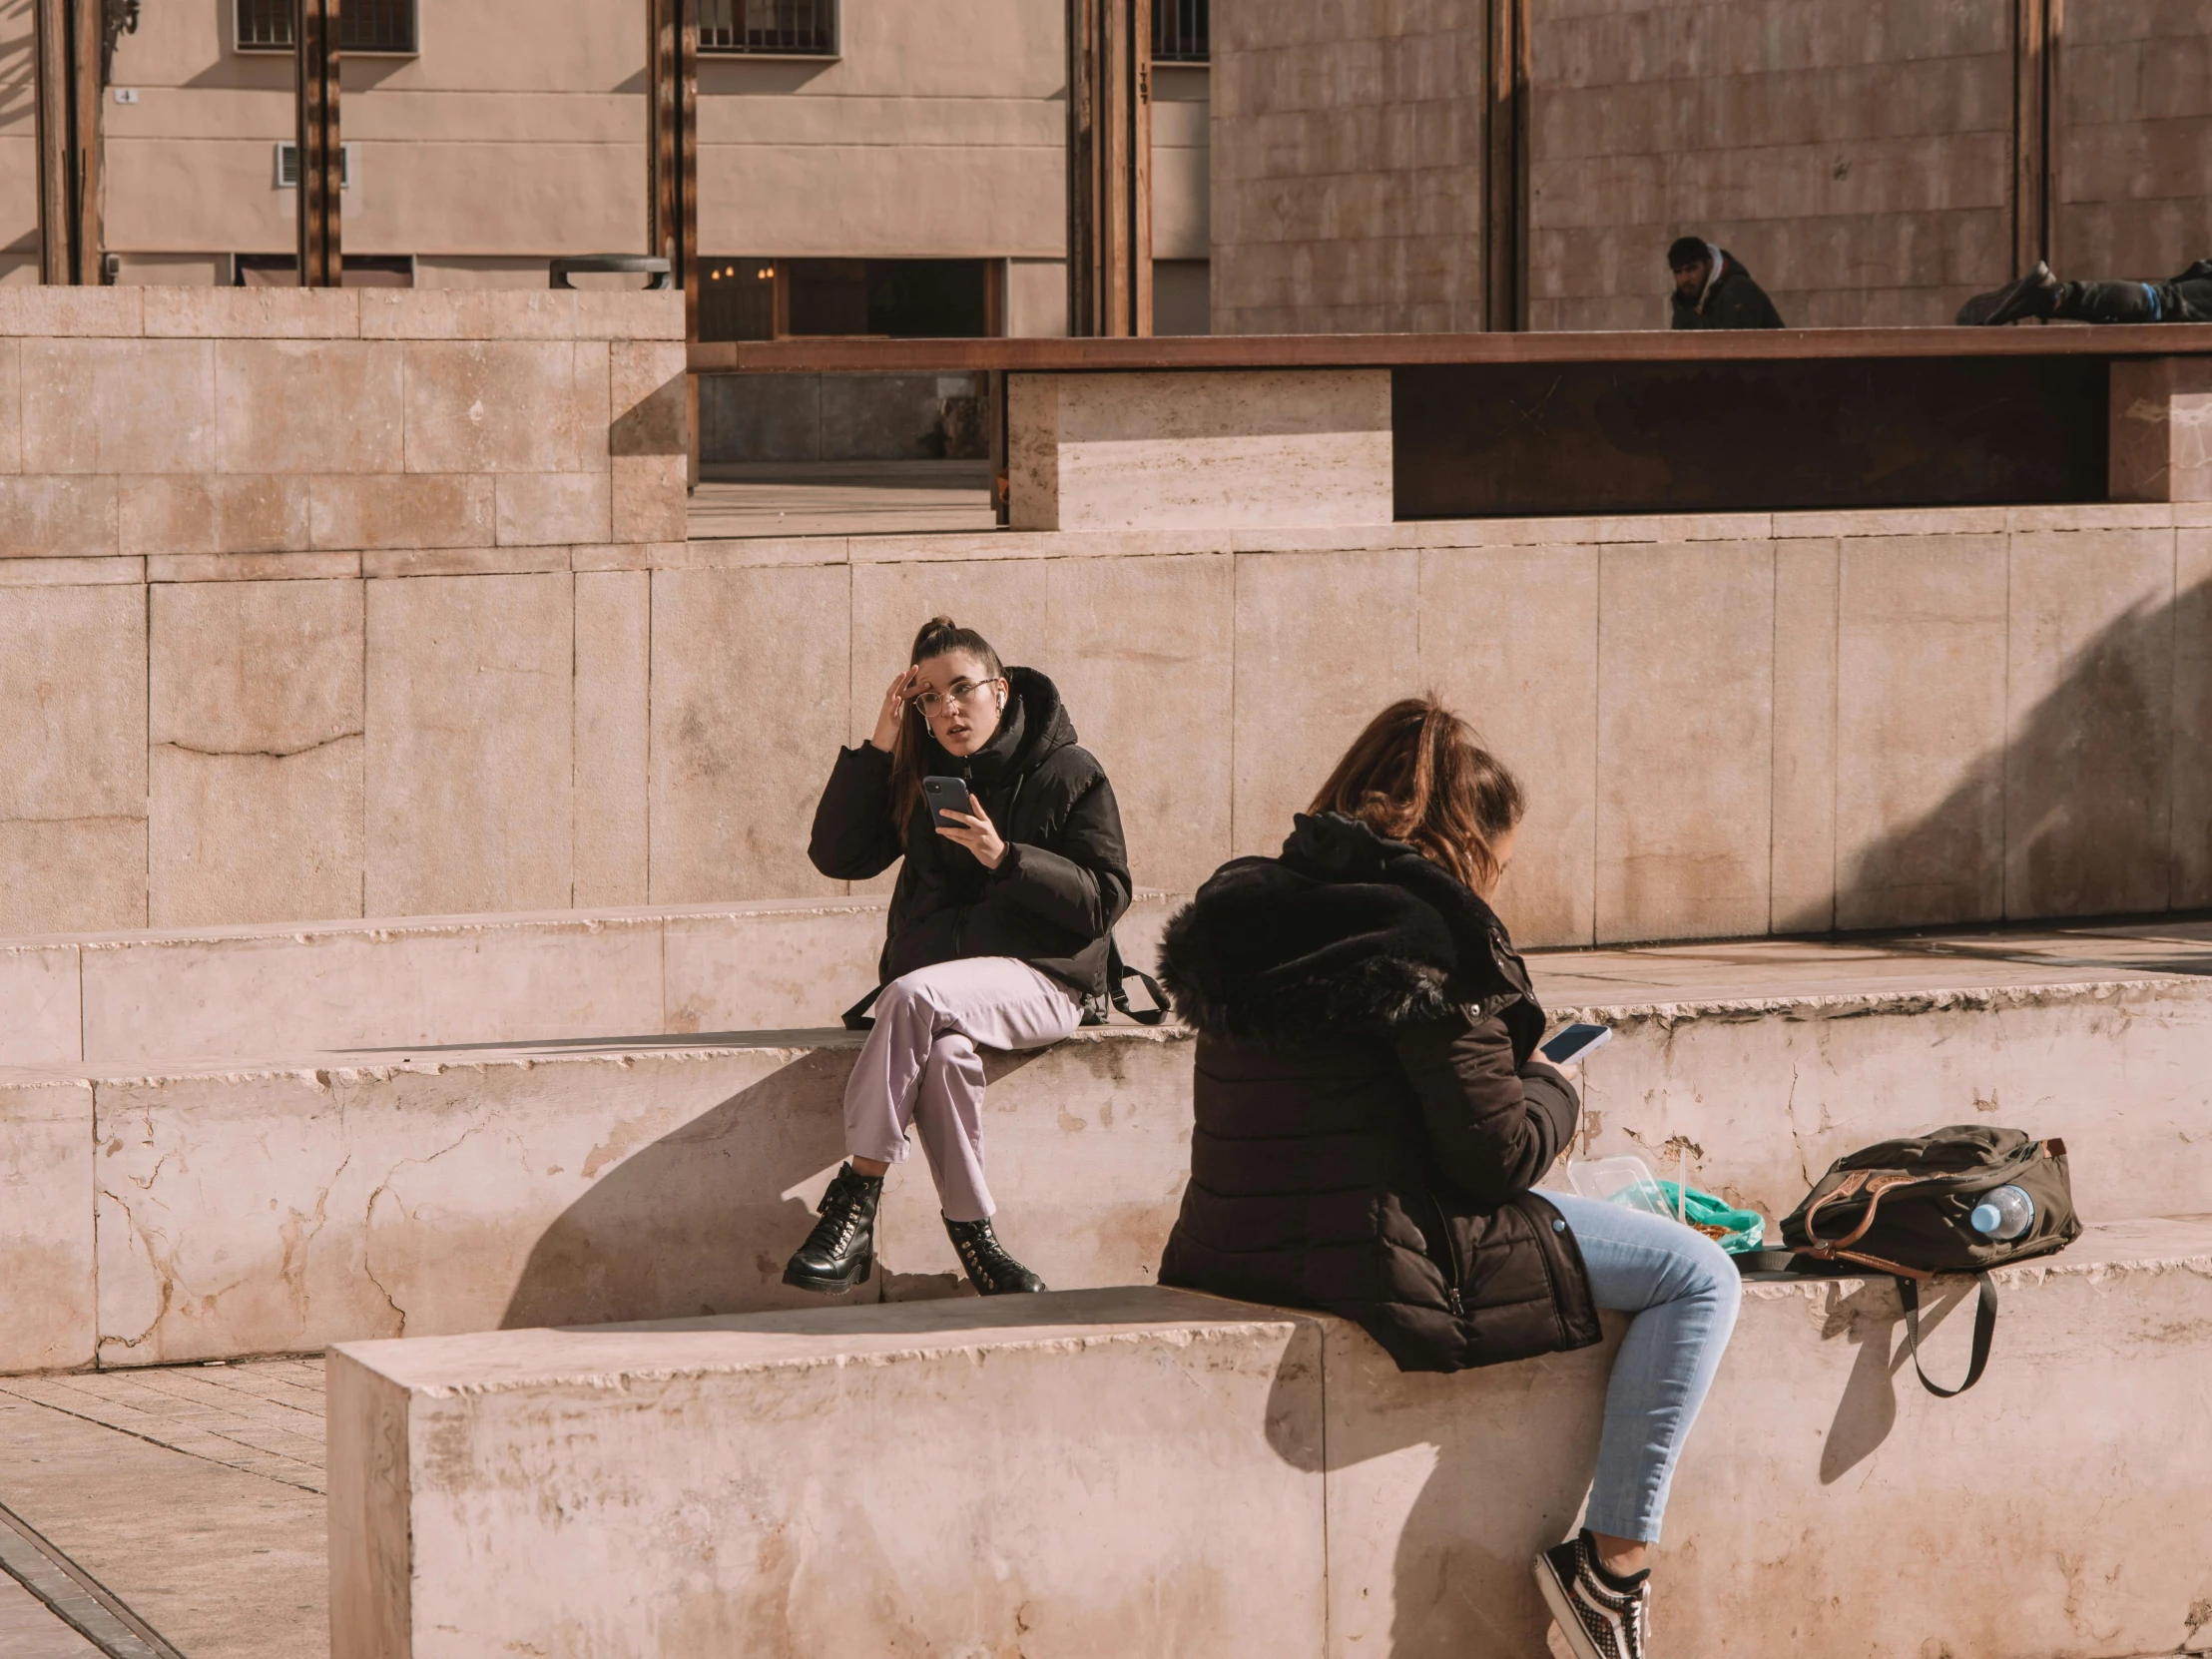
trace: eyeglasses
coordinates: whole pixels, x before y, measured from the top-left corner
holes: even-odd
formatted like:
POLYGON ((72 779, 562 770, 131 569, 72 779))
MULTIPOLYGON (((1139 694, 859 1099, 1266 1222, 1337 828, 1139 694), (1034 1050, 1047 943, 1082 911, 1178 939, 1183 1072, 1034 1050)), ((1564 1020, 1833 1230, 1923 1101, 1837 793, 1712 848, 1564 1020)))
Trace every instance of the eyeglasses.
POLYGON ((927 719, 935 719, 952 703, 972 706, 979 701, 979 695, 990 687, 1001 683, 1001 679, 994 678, 981 681, 956 681, 946 693, 927 691, 912 699, 927 719))

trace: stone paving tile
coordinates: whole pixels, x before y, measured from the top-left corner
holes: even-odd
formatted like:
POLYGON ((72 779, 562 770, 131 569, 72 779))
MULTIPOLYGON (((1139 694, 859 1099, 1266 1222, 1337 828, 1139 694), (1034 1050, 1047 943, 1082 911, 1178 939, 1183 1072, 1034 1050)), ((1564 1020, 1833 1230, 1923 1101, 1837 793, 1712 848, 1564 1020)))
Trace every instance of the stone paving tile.
POLYGON ((61 1619, 13 1578, 0 1574, 0 1653, 11 1659, 101 1659, 100 1650, 61 1619))
MULTIPOLYGON (((262 1454, 213 1434, 205 1455, 153 1437, 165 1420, 140 1411, 141 1421, 119 1430, 84 1413, 94 1407, 126 1413, 88 1390, 147 1381, 147 1373, 110 1373, 91 1377, 0 1380, 0 1498, 191 1659, 327 1659, 325 1499, 298 1476, 302 1464, 262 1454), (23 1394, 31 1382, 78 1382, 66 1406, 34 1403, 23 1394)), ((8 1626, 0 1623, 0 1657, 18 1659, 8 1626)), ((48 1659, 25 1642, 23 1659, 48 1659)), ((65 1650, 52 1659, 91 1659, 65 1650)), ((319 1468, 306 1471, 319 1486, 319 1468)))
POLYGON ((320 1360, 281 1361, 0 1379, 0 1392, 109 1427, 165 1447, 316 1493, 326 1491, 320 1360))

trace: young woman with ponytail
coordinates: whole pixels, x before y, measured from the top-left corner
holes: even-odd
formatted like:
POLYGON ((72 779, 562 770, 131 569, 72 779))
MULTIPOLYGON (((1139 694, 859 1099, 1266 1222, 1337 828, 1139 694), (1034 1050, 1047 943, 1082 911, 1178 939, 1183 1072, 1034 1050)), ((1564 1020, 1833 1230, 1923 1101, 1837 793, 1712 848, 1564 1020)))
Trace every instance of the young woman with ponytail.
POLYGON ((1184 1020, 1198 1029, 1191 1183, 1162 1261, 1160 1281, 1245 1300, 1326 1309, 1361 1324, 1404 1371, 1453 1372, 1598 1344, 1600 1308, 1633 1316, 1612 1370, 1585 1529, 1534 1560, 1536 1581, 1576 1659, 1645 1659, 1650 1591, 1647 1562, 1680 1448, 1710 1385, 1735 1321, 1740 1277, 1717 1244, 1672 1220, 1535 1187, 1576 1133, 1578 1069, 1548 1065, 1536 1048, 1546 1023, 1523 964, 1488 902, 1510 857, 1524 800, 1514 777, 1432 698, 1389 706, 1357 739, 1275 859, 1249 856, 1224 865, 1167 928, 1159 972, 1184 1020))
POLYGON ((874 1221, 886 1168, 906 1155, 908 1125, 916 1128, 935 1180, 948 1233, 972 1284, 981 1295, 1043 1291, 1046 1285, 1003 1250, 990 1225, 995 1207, 983 1175, 981 1047, 1028 1050, 1066 1039, 1083 1019, 1087 1002, 1105 1003, 1112 929, 1133 891, 1117 805, 1102 766, 1082 747, 1052 681, 1032 669, 1006 668, 982 636, 940 615, 920 628, 907 665, 892 677, 867 742, 841 752, 816 812, 809 857, 826 877, 864 880, 903 860, 890 904, 874 1021, 845 1091, 846 1162, 820 1203, 821 1220, 786 1269, 786 1284, 830 1294, 863 1284, 872 1270, 874 1221), (967 784, 972 810, 938 825, 923 796, 924 777, 956 777, 967 784))

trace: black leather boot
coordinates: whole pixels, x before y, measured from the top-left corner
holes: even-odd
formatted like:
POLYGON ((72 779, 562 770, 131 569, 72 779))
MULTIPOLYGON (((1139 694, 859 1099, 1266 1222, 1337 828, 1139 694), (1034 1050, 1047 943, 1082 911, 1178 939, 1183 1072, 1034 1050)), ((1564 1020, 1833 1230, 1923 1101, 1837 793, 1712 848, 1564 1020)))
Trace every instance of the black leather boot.
POLYGON ((860 1175, 847 1162, 833 1178, 818 1207, 822 1217, 805 1243, 788 1264, 782 1279, 786 1285, 826 1294, 844 1294, 867 1280, 873 1266, 873 1233, 883 1178, 860 1175))
POLYGON ((1961 325, 2000 325, 2029 317, 2047 320, 2057 313, 2064 285, 2059 281, 2040 259, 2027 273, 2002 288, 1974 296, 1961 307, 1955 320, 1961 325))
POLYGON ((957 1222, 945 1219, 946 1230, 970 1281, 982 1297, 1014 1293, 1042 1293, 1048 1288, 1040 1278, 1013 1259, 996 1240, 989 1218, 977 1221, 957 1222))

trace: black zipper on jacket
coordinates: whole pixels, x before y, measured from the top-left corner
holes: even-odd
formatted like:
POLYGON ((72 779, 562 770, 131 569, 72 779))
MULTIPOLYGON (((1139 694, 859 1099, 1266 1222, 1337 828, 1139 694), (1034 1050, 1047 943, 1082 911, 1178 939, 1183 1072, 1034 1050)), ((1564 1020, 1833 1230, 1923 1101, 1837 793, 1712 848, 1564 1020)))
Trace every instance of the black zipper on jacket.
POLYGON ((1460 1287, 1460 1272, 1455 1243, 1443 1206, 1432 1189, 1423 1189, 1437 1217, 1444 1258, 1444 1267, 1446 1279, 1446 1301, 1449 1312, 1455 1317, 1463 1318, 1465 1314, 1460 1287))

